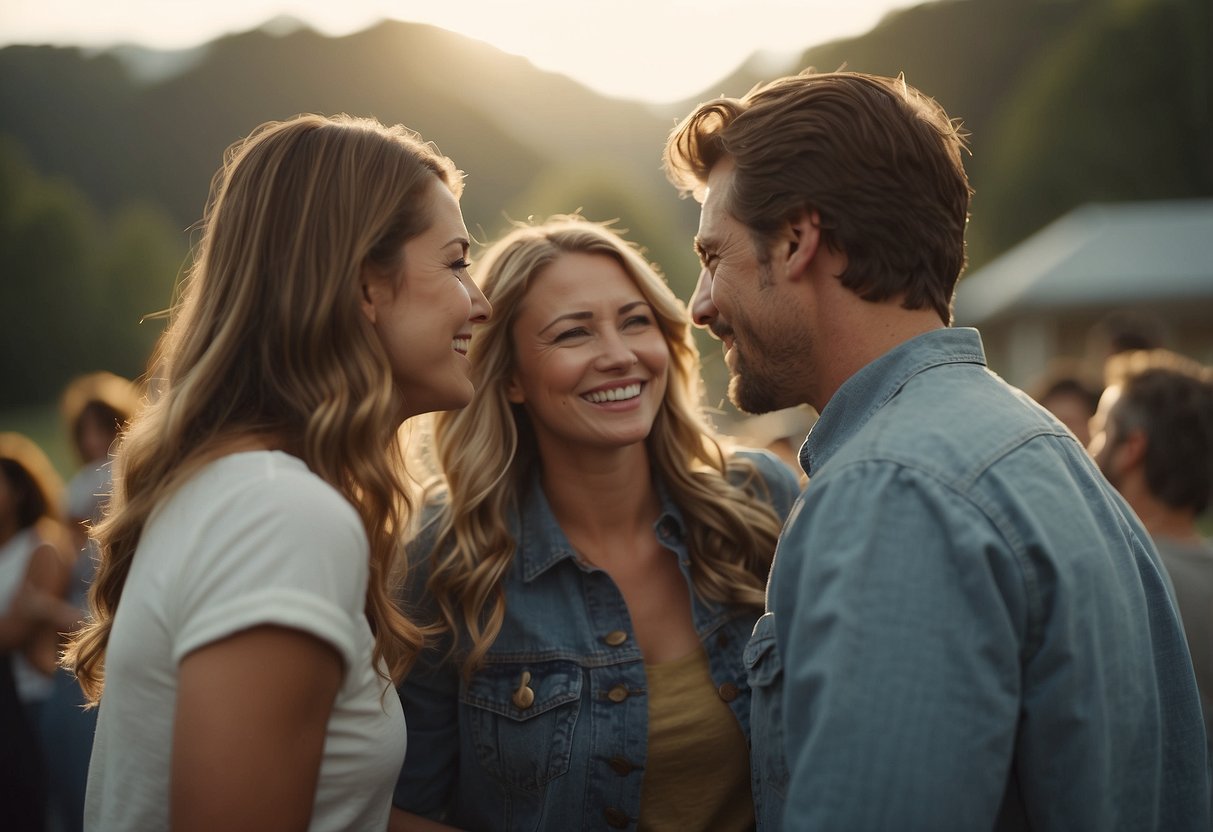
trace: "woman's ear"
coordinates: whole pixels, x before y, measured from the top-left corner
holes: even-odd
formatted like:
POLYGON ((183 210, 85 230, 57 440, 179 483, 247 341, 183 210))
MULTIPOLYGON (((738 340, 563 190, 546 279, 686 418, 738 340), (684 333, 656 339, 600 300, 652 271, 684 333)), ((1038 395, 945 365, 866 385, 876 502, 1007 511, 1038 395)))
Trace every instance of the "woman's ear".
POLYGON ((505 388, 506 399, 510 402, 516 404, 522 404, 525 400, 525 394, 515 374, 511 378, 505 388))
POLYGON ((382 300, 381 294, 385 291, 384 281, 375 279, 364 270, 360 285, 360 307, 364 315, 373 326, 377 323, 377 309, 382 300))

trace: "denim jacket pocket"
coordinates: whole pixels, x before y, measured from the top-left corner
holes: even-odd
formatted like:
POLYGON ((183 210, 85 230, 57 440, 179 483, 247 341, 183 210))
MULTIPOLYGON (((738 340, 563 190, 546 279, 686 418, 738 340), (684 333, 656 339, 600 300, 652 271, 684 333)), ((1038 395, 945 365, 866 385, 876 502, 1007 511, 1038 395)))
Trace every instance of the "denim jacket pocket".
POLYGON ((476 673, 461 696, 470 729, 470 736, 479 762, 488 774, 508 785, 519 789, 536 790, 569 770, 574 728, 580 709, 583 670, 576 663, 568 661, 489 663, 476 673))
POLYGON ((783 709, 782 704, 783 668, 775 637, 774 614, 768 612, 759 619, 743 655, 751 692, 751 751, 754 800, 759 819, 759 828, 774 828, 785 799, 789 776, 783 741, 783 709))

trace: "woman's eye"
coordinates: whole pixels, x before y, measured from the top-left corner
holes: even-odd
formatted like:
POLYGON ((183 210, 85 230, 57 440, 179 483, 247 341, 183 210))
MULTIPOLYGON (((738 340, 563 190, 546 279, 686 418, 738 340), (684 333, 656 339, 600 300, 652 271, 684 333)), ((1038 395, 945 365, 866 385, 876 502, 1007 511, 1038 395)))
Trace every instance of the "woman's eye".
POLYGON ((637 315, 627 318, 624 322, 624 327, 629 329, 647 326, 652 323, 652 319, 646 315, 637 315))
POLYGON ((563 331, 556 335, 554 339, 557 342, 586 335, 589 332, 583 327, 578 327, 563 331))
POLYGON ((467 258, 462 258, 451 264, 450 268, 454 271, 458 273, 466 272, 472 264, 467 258))

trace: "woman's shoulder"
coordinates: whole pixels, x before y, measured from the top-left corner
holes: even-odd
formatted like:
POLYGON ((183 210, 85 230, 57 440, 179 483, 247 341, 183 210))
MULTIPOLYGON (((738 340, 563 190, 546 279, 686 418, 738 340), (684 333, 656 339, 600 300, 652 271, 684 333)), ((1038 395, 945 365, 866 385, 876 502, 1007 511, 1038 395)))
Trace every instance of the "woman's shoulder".
POLYGON ((788 464, 771 451, 753 448, 734 448, 729 456, 728 477, 733 485, 747 490, 769 501, 782 515, 786 515, 800 492, 800 479, 788 464))
POLYGON ((735 484, 742 484, 755 474, 771 487, 785 486, 798 489, 799 477, 785 461, 769 450, 744 447, 739 447, 732 450, 729 455, 728 465, 729 479, 735 484))
POLYGON ((201 528, 216 532, 222 527, 247 530, 258 527, 273 530, 280 540, 304 544, 311 542, 333 545, 343 543, 365 547, 365 533, 357 511, 336 488, 311 471, 302 460, 279 451, 247 451, 227 455, 204 464, 155 510, 148 523, 149 528, 169 527, 178 529, 201 528))
POLYGON ((335 487, 310 470, 303 460, 280 451, 256 450, 230 454, 207 463, 190 478, 187 486, 197 492, 212 492, 239 495, 253 507, 268 505, 285 508, 290 507, 300 512, 346 510, 353 512, 353 508, 335 487))

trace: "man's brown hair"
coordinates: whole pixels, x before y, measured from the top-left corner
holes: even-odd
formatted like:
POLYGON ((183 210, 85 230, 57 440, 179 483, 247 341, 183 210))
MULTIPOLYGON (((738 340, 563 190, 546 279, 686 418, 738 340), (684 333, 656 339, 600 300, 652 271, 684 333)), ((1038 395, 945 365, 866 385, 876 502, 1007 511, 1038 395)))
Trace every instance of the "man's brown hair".
POLYGON ((737 165, 725 204, 730 214, 753 232, 761 261, 767 258, 769 239, 783 224, 815 210, 820 217, 823 243, 849 258, 841 283, 866 301, 900 298, 905 309, 932 308, 950 324, 952 295, 965 262, 964 234, 971 192, 961 159, 964 139, 942 108, 903 80, 850 72, 816 73, 809 71, 755 88, 741 99, 724 98, 702 104, 671 132, 663 157, 668 178, 683 192, 702 197, 710 170, 727 156, 737 165))

